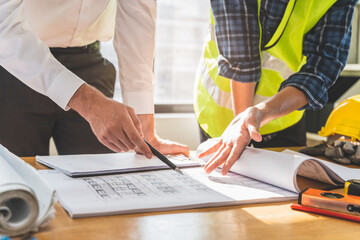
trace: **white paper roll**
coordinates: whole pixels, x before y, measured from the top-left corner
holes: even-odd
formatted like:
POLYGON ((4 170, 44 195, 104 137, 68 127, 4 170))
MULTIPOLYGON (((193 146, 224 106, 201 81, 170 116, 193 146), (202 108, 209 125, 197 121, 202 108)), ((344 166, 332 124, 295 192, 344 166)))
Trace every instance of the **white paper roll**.
POLYGON ((39 206, 36 197, 32 191, 29 187, 18 184, 9 184, 5 186, 0 186, 0 232, 6 235, 12 236, 15 235, 19 235, 27 232, 34 228, 39 211, 39 206))

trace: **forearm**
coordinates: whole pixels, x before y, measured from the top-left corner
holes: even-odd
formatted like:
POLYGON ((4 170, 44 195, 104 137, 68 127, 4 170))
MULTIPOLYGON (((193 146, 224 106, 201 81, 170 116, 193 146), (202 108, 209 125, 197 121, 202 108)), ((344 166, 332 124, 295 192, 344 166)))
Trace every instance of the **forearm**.
POLYGON ((254 94, 256 82, 247 83, 243 83, 235 81, 231 81, 231 88, 232 102, 234 114, 235 116, 239 114, 249 107, 253 105, 254 94))
POLYGON ((308 101, 305 94, 301 91, 294 87, 286 87, 269 99, 256 105, 255 108, 260 109, 261 119, 261 126, 262 126, 271 121, 277 118, 281 117, 294 111, 306 105, 308 101))
POLYGON ((144 137, 146 140, 151 142, 155 137, 154 114, 137 114, 137 118, 138 117, 141 124, 144 135, 144 137))
POLYGON ((96 89, 87 84, 83 84, 75 93, 70 100, 68 104, 68 106, 77 112, 83 117, 87 120, 95 111, 94 111, 97 106, 101 106, 102 104, 101 103, 105 101, 106 97, 100 92, 96 89))

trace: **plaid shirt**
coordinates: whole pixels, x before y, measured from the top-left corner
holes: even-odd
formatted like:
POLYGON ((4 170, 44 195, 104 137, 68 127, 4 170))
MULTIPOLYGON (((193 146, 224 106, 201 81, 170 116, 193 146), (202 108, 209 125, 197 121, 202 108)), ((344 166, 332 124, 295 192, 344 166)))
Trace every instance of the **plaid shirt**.
MULTIPOLYGON (((346 63, 350 45, 352 16, 353 16, 354 8, 358 0, 338 0, 327 12, 315 26, 305 35, 303 45, 303 53, 307 58, 306 64, 296 73, 283 82, 279 90, 287 86, 293 86, 300 90, 307 96, 308 104, 301 109, 317 109, 322 108, 328 100, 327 89, 334 84, 346 63)), ((241 82, 255 82, 259 81, 261 72, 261 61, 259 51, 260 31, 258 21, 257 0, 211 0, 211 5, 215 21, 215 28, 216 38, 220 55, 218 61, 220 75, 233 80, 241 82)), ((261 0, 260 21, 262 29, 262 38, 261 42, 263 48, 273 35, 281 20, 287 6, 289 0, 261 0)))

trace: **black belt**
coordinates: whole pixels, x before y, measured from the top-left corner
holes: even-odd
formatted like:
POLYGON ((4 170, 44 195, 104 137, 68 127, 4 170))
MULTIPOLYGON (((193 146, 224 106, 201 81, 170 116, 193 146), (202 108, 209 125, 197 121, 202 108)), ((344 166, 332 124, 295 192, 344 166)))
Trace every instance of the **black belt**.
POLYGON ((51 47, 50 50, 53 53, 96 53, 100 51, 100 42, 98 41, 96 41, 92 43, 84 46, 74 47, 68 47, 64 48, 56 47, 51 47))

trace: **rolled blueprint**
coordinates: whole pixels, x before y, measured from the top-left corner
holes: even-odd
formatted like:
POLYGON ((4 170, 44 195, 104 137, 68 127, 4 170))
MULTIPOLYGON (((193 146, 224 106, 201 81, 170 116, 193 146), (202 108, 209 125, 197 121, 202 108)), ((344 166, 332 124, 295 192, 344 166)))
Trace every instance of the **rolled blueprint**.
POLYGON ((20 235, 32 231, 36 231, 38 227, 49 221, 53 214, 54 195, 54 191, 48 184, 44 182, 35 169, 0 145, 0 233, 11 236, 20 235))
POLYGON ((30 231, 32 226, 38 217, 38 213, 39 207, 36 197, 29 187, 17 184, 10 184, 5 186, 0 186, 0 232, 10 235, 22 234, 22 233, 30 231))

